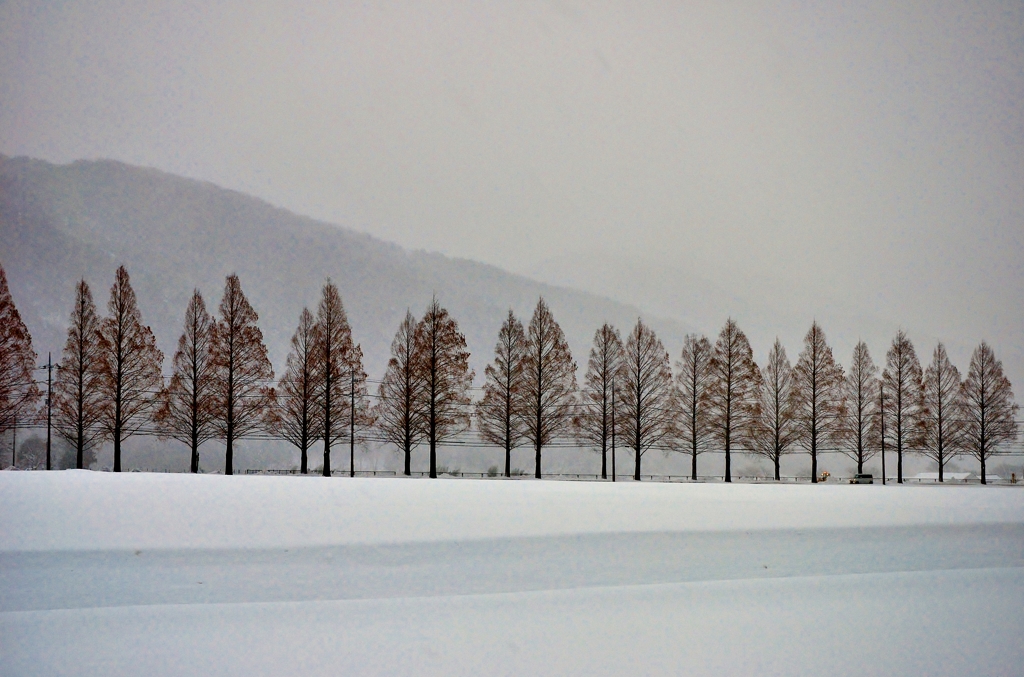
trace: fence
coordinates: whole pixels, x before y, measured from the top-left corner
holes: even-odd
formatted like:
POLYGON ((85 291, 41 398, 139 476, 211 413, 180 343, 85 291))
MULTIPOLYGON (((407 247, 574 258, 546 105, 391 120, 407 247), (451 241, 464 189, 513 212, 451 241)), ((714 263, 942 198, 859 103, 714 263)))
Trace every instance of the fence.
MULTIPOLYGON (((437 477, 472 479, 528 480, 534 479, 534 473, 514 472, 510 479, 499 473, 438 469, 437 477)), ((641 481, 672 483, 725 483, 724 475, 700 475, 695 481, 688 475, 640 474, 641 481)), ((734 475, 731 481, 735 483, 775 484, 811 483, 811 476, 782 476, 778 482, 772 477, 734 475)), ((586 473, 544 473, 543 479, 569 481, 612 481, 611 477, 604 479, 600 474, 586 473)), ((904 477, 903 483, 915 485, 951 485, 980 484, 980 478, 947 479, 942 483, 932 479, 904 477)), ((297 469, 245 469, 244 475, 302 475, 297 469)), ((359 477, 403 477, 404 473, 392 470, 356 470, 354 476, 359 477)), ((988 485, 1010 486, 1014 485, 1024 487, 1024 482, 1019 478, 1012 478, 988 479, 988 485)), ((831 475, 827 480, 818 480, 823 484, 848 484, 852 477, 831 475)), ((348 470, 332 470, 333 477, 349 477, 352 473, 348 470)), ((429 471, 411 471, 410 477, 429 477, 429 471)), ((617 481, 634 481, 633 474, 619 474, 617 481)), ((897 478, 893 476, 886 479, 886 484, 897 484, 897 478)), ((308 476, 322 476, 320 472, 309 471, 308 476)), ((873 484, 882 484, 881 477, 875 477, 873 484)))

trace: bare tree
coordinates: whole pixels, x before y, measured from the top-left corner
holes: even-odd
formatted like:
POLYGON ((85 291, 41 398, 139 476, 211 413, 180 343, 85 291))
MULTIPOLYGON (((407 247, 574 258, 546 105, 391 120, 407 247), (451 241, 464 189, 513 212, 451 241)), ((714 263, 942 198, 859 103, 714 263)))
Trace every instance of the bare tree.
POLYGON ((322 472, 325 477, 331 476, 331 446, 334 441, 346 437, 349 417, 348 373, 354 347, 352 342, 351 331, 338 289, 329 279, 323 287, 317 317, 317 352, 318 378, 319 426, 324 439, 322 472))
POLYGON ((348 436, 350 456, 350 477, 355 477, 354 453, 357 431, 373 425, 374 421, 372 409, 369 404, 367 393, 367 375, 363 368, 363 356, 361 345, 357 344, 353 347, 346 365, 348 386, 347 395, 349 400, 348 409, 348 436))
POLYGON ((26 422, 34 416, 40 393, 33 376, 37 356, 32 347, 30 335, 13 301, 4 270, 0 265, 0 435, 14 429, 19 421, 26 422))
POLYGON ((840 440, 840 450, 857 463, 857 474, 863 473, 864 463, 876 455, 880 446, 880 431, 878 423, 879 384, 877 376, 878 370, 871 357, 867 345, 862 341, 855 346, 845 385, 845 431, 840 440))
POLYGON ((842 367, 834 360, 832 352, 819 325, 814 321, 804 340, 804 347, 794 368, 794 412, 797 423, 797 440, 808 452, 812 463, 811 476, 812 483, 817 483, 817 456, 822 445, 838 446, 842 441, 845 410, 845 380, 842 367))
POLYGON ((416 320, 408 310, 406 315, 399 327, 391 345, 391 356, 379 388, 378 401, 374 411, 376 426, 386 440, 396 445, 404 454, 404 474, 408 477, 411 473, 411 453, 413 448, 421 442, 425 434, 424 421, 418 406, 422 381, 418 373, 415 338, 416 320))
POLYGON ((172 361, 172 374, 169 382, 158 397, 159 403, 154 417, 161 433, 189 445, 190 450, 190 469, 192 473, 199 473, 199 448, 202 443, 216 436, 215 417, 212 401, 215 384, 215 372, 212 358, 213 320, 208 313, 200 291, 195 289, 186 310, 183 332, 179 338, 176 351, 172 361))
POLYGON ((244 295, 237 274, 227 276, 224 294, 219 307, 220 318, 214 326, 212 352, 215 375, 212 401, 218 435, 226 441, 225 474, 233 475, 233 450, 235 441, 255 431, 263 425, 270 398, 270 388, 266 383, 273 378, 273 371, 263 340, 263 335, 257 324, 259 317, 244 295))
POLYGON ((733 448, 748 450, 753 448, 752 440, 759 414, 758 394, 760 385, 760 371, 755 363, 748 339, 730 317, 720 333, 714 347, 712 363, 711 425, 714 436, 723 447, 725 454, 725 482, 731 482, 731 455, 733 448))
POLYGON ((794 373, 781 342, 777 338, 761 371, 760 406, 754 439, 753 452, 768 459, 773 464, 775 481, 781 480, 780 465, 782 456, 790 452, 790 448, 797 438, 798 433, 793 394, 794 386, 794 373))
POLYGON ((620 429, 627 442, 633 448, 635 461, 634 480, 641 481, 641 457, 651 448, 673 437, 674 430, 673 423, 676 405, 669 356, 662 343, 651 329, 639 320, 627 340, 623 351, 622 386, 620 392, 620 429))
POLYGON ((949 359, 944 346, 940 341, 934 350, 932 362, 924 372, 923 383, 923 407, 921 419, 921 454, 937 462, 939 481, 944 482, 944 466, 953 457, 961 452, 963 424, 963 390, 959 372, 949 359))
POLYGON ((897 454, 897 483, 903 483, 903 453, 919 447, 920 423, 923 406, 922 393, 922 372, 914 347, 902 329, 897 334, 887 354, 887 365, 882 377, 884 388, 884 405, 881 411, 882 421, 885 432, 883 440, 895 446, 897 454))
POLYGON ((287 358, 285 371, 279 380, 276 395, 277 403, 273 420, 273 431, 298 448, 300 452, 300 472, 306 475, 308 471, 308 450, 321 435, 319 394, 320 390, 319 347, 317 343, 318 334, 314 317, 307 307, 302 309, 297 328, 291 339, 291 349, 287 358))
POLYGON ((99 333, 100 321, 87 283, 82 279, 76 287, 74 309, 71 314, 67 339, 53 388, 54 412, 54 428, 76 451, 76 468, 81 469, 95 461, 94 447, 101 441, 103 433, 101 422, 104 401, 101 388, 102 372, 102 356, 99 333))
POLYGON ((679 444, 683 452, 691 455, 691 480, 697 480, 697 456, 708 450, 713 440, 712 393, 714 384, 713 349, 707 337, 690 334, 685 337, 681 357, 676 363, 676 384, 678 397, 677 404, 678 410, 676 426, 679 444))
POLYGON ((1002 365, 986 342, 982 342, 973 352, 968 373, 962 387, 963 405, 963 438, 964 450, 979 460, 981 483, 987 484, 986 465, 989 458, 997 453, 999 447, 1016 439, 1018 434, 1018 425, 1015 419, 1020 409, 1015 402, 1010 381, 1004 376, 1002 365))
POLYGON ((425 427, 425 438, 429 446, 429 473, 431 478, 436 478, 436 450, 437 444, 451 438, 469 428, 471 422, 468 410, 470 403, 468 392, 474 376, 468 365, 469 353, 464 335, 459 331, 457 323, 434 297, 416 328, 415 339, 418 373, 423 385, 419 391, 420 397, 418 404, 425 427))
POLYGON ((511 450, 523 441, 524 433, 521 414, 518 409, 521 405, 521 392, 523 376, 523 360, 526 344, 525 332, 522 324, 510 308, 507 318, 500 328, 494 361, 485 368, 485 380, 482 400, 476 405, 476 421, 484 441, 504 447, 505 453, 504 476, 511 477, 511 450))
POLYGON ((542 449, 554 439, 571 429, 577 388, 575 378, 576 366, 561 328, 554 319, 544 299, 540 297, 527 331, 527 347, 524 362, 523 413, 526 439, 533 444, 535 452, 535 475, 539 480, 542 476, 542 449))
POLYGON ((104 401, 102 423, 106 438, 113 441, 113 472, 121 472, 121 443, 150 421, 152 408, 156 401, 155 394, 162 385, 161 368, 164 357, 156 345, 155 337, 150 327, 143 325, 135 294, 125 267, 121 265, 116 272, 108 303, 108 316, 100 322, 101 371, 102 377, 99 382, 104 401))
POLYGON ((576 421, 577 435, 580 443, 601 449, 601 477, 607 480, 608 452, 613 430, 613 405, 621 400, 617 397, 613 403, 613 392, 616 381, 620 382, 620 394, 623 380, 623 345, 618 330, 606 323, 595 333, 588 361, 588 368, 582 393, 582 403, 576 421))

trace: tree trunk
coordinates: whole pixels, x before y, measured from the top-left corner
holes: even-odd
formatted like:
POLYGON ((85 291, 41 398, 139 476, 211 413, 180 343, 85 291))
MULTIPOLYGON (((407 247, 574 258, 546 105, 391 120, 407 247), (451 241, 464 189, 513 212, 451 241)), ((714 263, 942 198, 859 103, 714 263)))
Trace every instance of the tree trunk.
POLYGON ((113 472, 121 472, 121 406, 120 397, 117 397, 117 401, 115 401, 115 415, 113 440, 114 448, 114 463, 113 472))
POLYGON ((601 473, 602 479, 607 479, 607 440, 602 438, 602 458, 601 473))

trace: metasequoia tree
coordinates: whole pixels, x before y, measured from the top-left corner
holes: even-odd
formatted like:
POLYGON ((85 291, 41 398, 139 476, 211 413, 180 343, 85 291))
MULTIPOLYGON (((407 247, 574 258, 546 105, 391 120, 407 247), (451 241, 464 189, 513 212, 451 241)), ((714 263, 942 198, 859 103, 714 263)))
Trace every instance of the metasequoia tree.
POLYGON ((212 352, 214 372, 214 392, 211 401, 214 412, 218 437, 225 439, 225 474, 233 475, 233 453, 235 440, 255 431, 263 425, 270 398, 270 389, 267 383, 274 375, 263 340, 263 335, 257 324, 258 316, 244 295, 237 274, 227 276, 224 294, 219 307, 220 319, 214 324, 212 352))
POLYGON ((571 429, 576 392, 575 364, 561 328, 554 319, 544 299, 540 298, 532 317, 527 334, 527 345, 523 363, 522 411, 526 439, 533 444, 535 452, 535 476, 539 479, 542 475, 542 449, 558 436, 571 429))
POLYGON ((469 428, 470 424, 468 392, 472 384, 473 374, 468 365, 470 355, 464 335, 459 331, 457 323, 434 297, 416 328, 415 335, 416 363, 422 384, 418 406, 424 425, 425 438, 429 446, 429 476, 436 479, 436 450, 437 444, 451 438, 469 428))
POLYGON ((678 444, 682 452, 691 455, 691 480, 697 480, 697 456, 710 448, 713 437, 711 410, 714 373, 712 368, 713 352, 712 346, 706 337, 690 334, 685 337, 681 357, 676 363, 677 413, 676 427, 678 444))
POLYGON ((944 482, 944 467, 947 462, 961 451, 961 437, 963 429, 962 385, 959 371, 949 360, 944 346, 940 341, 934 350, 932 362, 924 372, 923 381, 923 407, 921 419, 920 449, 923 455, 937 462, 939 482, 944 482))
POLYGON ((391 356, 379 387, 377 404, 373 412, 377 428, 385 440, 396 445, 404 454, 404 475, 411 475, 411 450, 421 442, 425 434, 423 417, 417 406, 423 382, 418 373, 417 357, 415 340, 416 320, 408 310, 398 329, 391 345, 391 356))
POLYGON ((36 366, 36 354, 32 348, 30 335, 13 301, 3 269, 0 265, 0 435, 14 429, 19 421, 26 421, 33 416, 40 393, 34 381, 33 372, 36 366))
POLYGON ((842 441, 845 410, 845 380, 842 367, 836 363, 824 333, 815 321, 804 338, 804 345, 793 371, 793 393, 797 440, 808 452, 811 458, 811 482, 817 483, 817 457, 822 446, 836 446, 842 441))
POLYGON ((672 438, 675 401, 669 355, 655 333, 639 319, 627 340, 623 352, 621 387, 618 391, 619 397, 619 423, 621 434, 634 452, 635 463, 634 480, 641 481, 641 460, 644 453, 653 447, 672 438))
POLYGON ((840 441, 840 450, 857 463, 857 474, 863 473, 864 463, 877 454, 880 446, 880 434, 878 413, 879 395, 878 369, 871 358, 867 345, 862 341, 855 346, 845 385, 845 432, 840 441))
POLYGON ((150 327, 143 325, 135 294, 125 267, 121 265, 116 272, 108 303, 108 315, 99 324, 101 377, 99 384, 104 403, 102 421, 105 437, 113 442, 113 472, 121 472, 121 446, 123 441, 134 434, 150 420, 151 409, 156 401, 155 394, 162 385, 161 368, 164 356, 157 347, 155 337, 150 327))
POLYGON ((287 357, 285 371, 279 380, 276 395, 277 402, 273 419, 273 431, 298 448, 300 452, 300 472, 305 475, 308 471, 308 450, 321 435, 319 399, 320 385, 319 353, 317 342, 316 321, 307 307, 302 309, 298 325, 291 339, 291 348, 287 357))
POLYGON ((522 365, 526 342, 525 332, 522 324, 510 309, 507 317, 500 328, 493 362, 486 367, 482 398, 475 408, 477 424, 484 441, 501 446, 505 451, 504 476, 511 477, 511 450, 523 440, 524 435, 522 417, 518 409, 521 404, 520 392, 522 387, 523 373, 522 365))
POLYGON ((1014 441, 1019 433, 1016 418, 1019 408, 1015 402, 1010 382, 1004 375, 1001 361, 997 359, 987 343, 983 342, 973 352, 967 376, 962 385, 963 409, 963 450, 979 460, 981 483, 986 484, 986 462, 1005 443, 1014 441))
POLYGON ((711 365, 712 376, 711 403, 711 428, 716 439, 723 447, 725 454, 725 482, 731 482, 731 454, 733 449, 748 450, 752 448, 752 439, 759 413, 758 393, 760 385, 760 372, 754 361, 749 340, 730 317, 720 333, 714 347, 711 365))
POLYGON ((349 401, 348 408, 348 436, 350 456, 350 477, 355 477, 354 456, 355 442, 357 438, 357 430, 374 425, 373 412, 369 404, 367 393, 367 375, 363 368, 363 354, 360 343, 353 347, 347 366, 348 394, 349 401))
POLYGON ((781 457, 789 452, 790 448, 797 438, 797 423, 795 415, 794 386, 794 374, 785 350, 780 341, 776 339, 761 373, 760 404, 752 450, 755 454, 765 457, 773 464, 775 481, 781 480, 780 467, 781 457))
POLYGON ((607 480, 607 455, 612 436, 613 414, 613 389, 618 381, 620 394, 623 386, 623 345, 618 330, 605 323, 595 334, 588 362, 588 367, 582 392, 582 401, 576 421, 577 435, 580 442, 601 450, 601 477, 607 480))
POLYGON ((94 447, 101 441, 103 433, 101 425, 104 403, 101 386, 102 374, 102 353, 99 334, 100 321, 87 283, 82 279, 75 289, 75 306, 71 314, 67 338, 58 370, 53 386, 53 424, 58 434, 74 448, 76 453, 76 468, 81 469, 95 461, 94 447))
POLYGON ((216 436, 214 401, 215 372, 212 354, 214 322, 207 310, 200 292, 195 289, 186 309, 183 329, 172 362, 172 373, 168 385, 161 391, 155 415, 155 420, 162 434, 187 444, 190 449, 190 472, 199 473, 199 448, 201 444, 216 436))
POLYGON ((317 374, 319 413, 319 425, 323 440, 323 477, 331 476, 331 461, 330 456, 332 443, 347 436, 349 415, 348 376, 354 348, 350 328, 339 291, 329 279, 323 287, 316 321, 317 341, 317 374))
POLYGON ((913 346, 903 330, 899 330, 887 354, 887 364, 882 376, 884 395, 883 406, 880 413, 884 434, 883 441, 897 448, 897 474, 898 484, 903 482, 903 454, 916 448, 919 443, 921 414, 923 406, 922 395, 922 371, 913 346))

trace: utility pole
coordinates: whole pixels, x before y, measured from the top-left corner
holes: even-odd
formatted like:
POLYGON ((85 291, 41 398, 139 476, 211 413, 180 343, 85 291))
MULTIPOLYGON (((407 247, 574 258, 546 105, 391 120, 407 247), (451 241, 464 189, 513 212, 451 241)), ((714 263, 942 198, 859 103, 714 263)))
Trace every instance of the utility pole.
POLYGON ((350 386, 350 473, 350 477, 355 477, 354 460, 354 441, 355 419, 355 372, 354 367, 350 367, 351 381, 350 386))
POLYGON ((885 456, 885 437, 884 414, 884 383, 880 380, 879 387, 880 385, 879 409, 880 423, 881 445, 882 471, 882 482, 884 486, 886 483, 885 456))
POLYGON ((52 353, 48 352, 48 361, 46 366, 48 374, 47 379, 47 397, 46 401, 47 411, 47 427, 46 450, 46 471, 51 470, 51 436, 52 414, 52 353))

